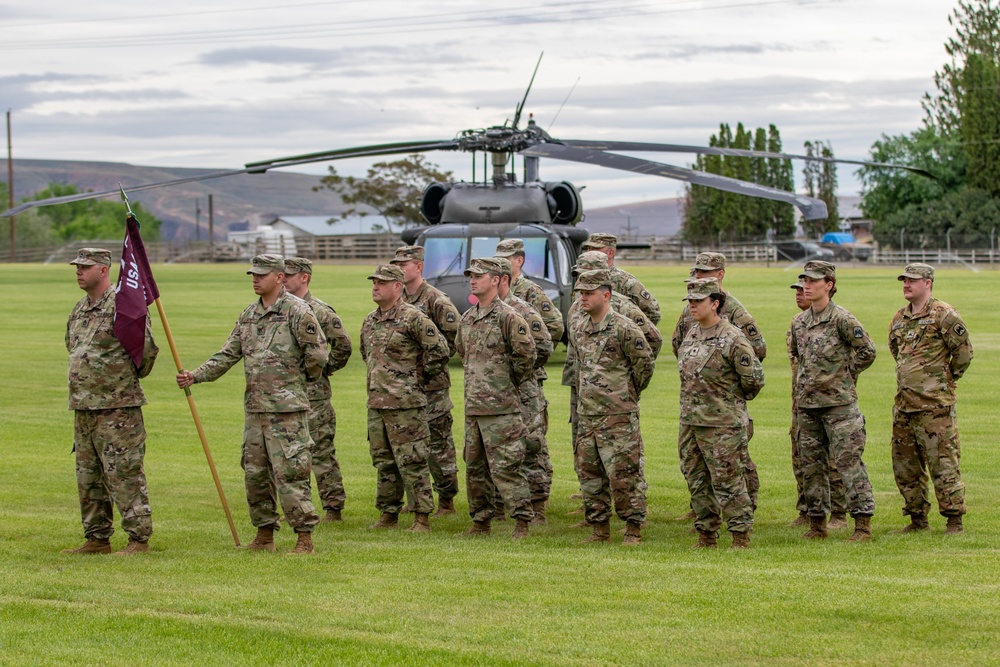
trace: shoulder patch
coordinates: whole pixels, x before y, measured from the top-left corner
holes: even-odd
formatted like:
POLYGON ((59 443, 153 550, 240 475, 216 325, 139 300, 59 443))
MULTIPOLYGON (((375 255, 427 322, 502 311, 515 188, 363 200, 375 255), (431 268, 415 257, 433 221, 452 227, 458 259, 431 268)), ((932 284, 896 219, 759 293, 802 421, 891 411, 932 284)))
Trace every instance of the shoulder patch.
POLYGON ((634 349, 639 350, 644 349, 645 342, 643 338, 636 338, 634 342, 634 349))
POLYGON ((537 321, 533 321, 531 324, 532 331, 536 332, 540 332, 541 330, 541 323, 537 321))
POLYGON ((518 333, 524 336, 527 332, 525 326, 519 324, 518 327, 518 333))
POLYGON ((636 325, 641 326, 645 325, 645 319, 641 316, 637 315, 634 320, 636 325))
POLYGON ((864 332, 862 327, 856 326, 853 330, 853 335, 855 339, 860 339, 864 337, 864 332))
POLYGON ((751 324, 746 327, 746 332, 749 337, 755 337, 759 334, 757 327, 751 324))
POLYGON ((436 336, 437 331, 435 326, 431 325, 430 325, 426 327, 426 334, 428 337, 432 337, 436 336))
POLYGON ((751 365, 751 360, 749 355, 745 353, 741 355, 739 362, 741 366, 748 367, 751 365))
POLYGON ((454 312, 449 311, 446 315, 445 320, 449 323, 454 323, 456 319, 455 314, 454 312))
POLYGON ((551 311, 552 307, 552 303, 546 302, 542 304, 542 311, 547 312, 551 311))
POLYGON ((958 324, 954 326, 953 330, 957 336, 966 336, 967 330, 962 324, 958 324))
POLYGON ((316 325, 312 323, 308 323, 306 327, 306 333, 310 334, 311 335, 315 335, 317 330, 316 325))
POLYGON ((340 319, 338 318, 334 318, 332 322, 332 326, 334 329, 338 329, 342 328, 342 323, 340 319))
POLYGON ((643 299, 650 299, 651 295, 648 291, 644 290, 643 290, 640 295, 643 299))

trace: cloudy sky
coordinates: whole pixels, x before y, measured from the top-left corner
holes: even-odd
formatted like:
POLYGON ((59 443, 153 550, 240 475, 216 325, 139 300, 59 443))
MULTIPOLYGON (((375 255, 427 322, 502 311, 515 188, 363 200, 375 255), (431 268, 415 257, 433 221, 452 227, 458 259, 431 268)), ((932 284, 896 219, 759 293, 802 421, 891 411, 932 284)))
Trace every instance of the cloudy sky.
MULTIPOLYGON (((947 59, 942 45, 952 32, 947 20, 957 0, 511 0, 508 5, 457 0, 295 2, 268 4, 268 0, 175 0, 146 9, 141 3, 0 0, 0 108, 13 111, 14 157, 114 161, 160 166, 238 168, 245 162, 333 148, 398 141, 449 139, 461 130, 499 124, 512 117, 541 51, 544 57, 525 109, 556 137, 704 144, 722 121, 754 127, 777 123, 787 152, 801 152, 805 140, 830 140, 838 158, 862 159, 879 135, 909 132, 920 124, 922 94, 933 88, 932 75, 947 59)), ((585 202, 592 207, 675 196, 681 189, 673 181, 548 160, 542 166, 542 178, 586 185, 585 202)), ((471 176, 469 155, 438 153, 431 158, 463 179, 471 176)), ((842 194, 855 194, 859 186, 850 168, 839 169, 842 194)), ((357 160, 337 163, 339 172, 363 174, 369 163, 357 160)), ((688 165, 691 156, 661 155, 662 161, 688 165)))

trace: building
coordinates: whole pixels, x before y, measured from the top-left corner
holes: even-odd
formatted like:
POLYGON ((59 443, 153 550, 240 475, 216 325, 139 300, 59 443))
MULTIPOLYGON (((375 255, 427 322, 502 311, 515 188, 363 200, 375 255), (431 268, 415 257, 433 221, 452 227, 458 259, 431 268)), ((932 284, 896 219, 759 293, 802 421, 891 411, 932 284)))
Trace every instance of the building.
POLYGON ((301 256, 316 260, 380 260, 393 256, 395 249, 402 244, 399 233, 386 231, 390 226, 383 216, 374 215, 356 215, 341 219, 329 216, 280 216, 272 218, 268 224, 259 224, 252 230, 229 233, 229 241, 245 247, 248 256, 268 252, 290 256, 301 256))

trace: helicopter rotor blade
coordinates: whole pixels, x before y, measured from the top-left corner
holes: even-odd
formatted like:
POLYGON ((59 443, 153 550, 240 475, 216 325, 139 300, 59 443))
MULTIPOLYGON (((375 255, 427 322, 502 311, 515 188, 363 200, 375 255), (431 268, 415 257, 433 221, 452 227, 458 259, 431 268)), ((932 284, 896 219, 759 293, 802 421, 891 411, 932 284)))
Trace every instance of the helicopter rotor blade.
POLYGON ((513 129, 517 129, 520 118, 522 114, 524 104, 525 104, 538 71, 541 62, 544 55, 544 51, 542 51, 537 62, 531 78, 522 100, 517 106, 515 112, 515 116, 512 125, 513 129))
POLYGON ((831 163, 838 163, 887 168, 902 169, 936 180, 934 175, 923 169, 906 165, 823 157, 729 148, 692 146, 688 145, 634 142, 612 141, 607 142, 583 140, 558 140, 564 144, 572 147, 603 151, 610 150, 632 152, 655 152, 688 153, 757 158, 782 159, 792 159, 831 163))
POLYGON ((664 177, 735 193, 790 203, 800 210, 806 220, 826 218, 828 214, 826 204, 821 200, 778 189, 717 175, 674 166, 648 160, 560 144, 538 144, 521 151, 521 155, 552 158, 595 165, 643 174, 664 177))

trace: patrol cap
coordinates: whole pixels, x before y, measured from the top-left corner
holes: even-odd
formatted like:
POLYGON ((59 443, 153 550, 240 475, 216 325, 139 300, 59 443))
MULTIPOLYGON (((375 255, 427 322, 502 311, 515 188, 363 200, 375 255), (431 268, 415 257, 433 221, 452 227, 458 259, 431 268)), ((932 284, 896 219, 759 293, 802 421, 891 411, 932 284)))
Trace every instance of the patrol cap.
POLYGON ((804 281, 800 279, 797 283, 790 285, 791 290, 792 289, 804 289, 805 287, 804 281))
POLYGON ((725 269, 726 261, 724 254, 716 252, 704 252, 697 255, 696 262, 693 268, 696 270, 711 271, 725 269))
POLYGON ((109 250, 100 248, 83 248, 78 251, 77 257, 68 263, 71 265, 86 266, 91 266, 100 264, 111 267, 111 253, 109 250))
POLYGON ((613 249, 617 249, 617 236, 609 233, 592 233, 581 247, 586 250, 597 250, 609 247, 613 249))
POLYGON ((464 276, 479 275, 483 275, 490 273, 501 274, 502 270, 498 258, 492 257, 486 258, 478 258, 471 260, 470 265, 464 272, 464 276))
POLYGON ((313 274, 313 268, 311 260, 301 257, 285 258, 285 271, 286 275, 292 275, 300 273, 313 274))
POLYGON ((810 260, 804 264, 803 271, 798 275, 799 279, 808 277, 816 280, 826 278, 836 278, 836 268, 834 264, 828 262, 816 260, 810 260))
POLYGON ((499 270, 500 275, 512 276, 512 266, 509 260, 505 257, 495 257, 490 258, 498 264, 499 270))
POLYGON ((717 278, 705 278, 692 280, 688 284, 688 294, 681 298, 686 301, 697 300, 701 300, 709 297, 713 294, 722 294, 717 278))
POLYGON ((522 254, 525 252, 523 240, 514 238, 516 239, 505 239, 498 242, 495 253, 496 257, 501 257, 505 258, 513 256, 517 254, 522 254))
POLYGON ((273 254, 262 254, 255 256, 252 260, 252 267, 247 272, 247 274, 265 275, 272 272, 285 272, 285 261, 281 255, 273 254))
POLYGON ((596 290, 605 287, 610 289, 612 285, 609 271, 606 269, 598 269, 584 271, 580 273, 576 284, 573 290, 580 290, 587 291, 596 290))
POLYGON ((410 261, 424 261, 424 248, 421 246, 403 246, 396 249, 395 255, 390 261, 391 264, 400 263, 410 261))
POLYGON ((399 267, 389 264, 384 264, 376 267, 375 273, 368 276, 368 280, 379 280, 389 282, 398 282, 402 283, 404 280, 404 273, 399 267))
POLYGON ((899 275, 897 279, 901 282, 904 278, 917 279, 934 279, 934 269, 931 265, 924 263, 913 263, 906 266, 903 273, 899 275))
POLYGON ((573 275, 577 275, 584 271, 602 269, 608 269, 608 257, 604 253, 597 251, 587 251, 580 254, 572 271, 573 275))

